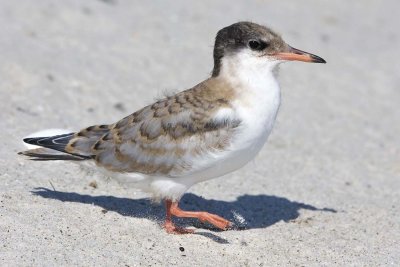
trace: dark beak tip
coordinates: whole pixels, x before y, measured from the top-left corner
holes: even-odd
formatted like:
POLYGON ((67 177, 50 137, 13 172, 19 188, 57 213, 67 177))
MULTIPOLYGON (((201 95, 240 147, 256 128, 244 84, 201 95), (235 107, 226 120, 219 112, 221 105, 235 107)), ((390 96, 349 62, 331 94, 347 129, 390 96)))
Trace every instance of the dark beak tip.
MULTIPOLYGON (((327 62, 324 59, 318 56, 301 50, 294 48, 290 46, 288 46, 289 48, 289 53, 291 53, 299 55, 307 55, 309 57, 308 59, 312 58, 310 59, 312 60, 307 60, 306 62, 318 63, 322 63, 324 64, 327 62)), ((304 61, 306 60, 301 60, 304 61)))
POLYGON ((311 62, 316 63, 321 63, 325 64, 327 63, 323 58, 313 55, 312 57, 313 61, 311 62))

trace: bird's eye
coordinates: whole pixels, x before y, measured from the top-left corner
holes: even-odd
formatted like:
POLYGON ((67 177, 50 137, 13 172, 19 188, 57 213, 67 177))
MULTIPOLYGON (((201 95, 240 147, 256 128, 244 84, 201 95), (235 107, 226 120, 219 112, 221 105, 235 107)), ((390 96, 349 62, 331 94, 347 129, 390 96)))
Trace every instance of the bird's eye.
POLYGON ((250 40, 248 43, 249 47, 253 50, 259 50, 259 49, 261 45, 259 41, 254 40, 250 40))
POLYGON ((266 43, 256 40, 251 40, 248 43, 248 47, 249 45, 250 49, 259 51, 262 50, 268 46, 266 43))

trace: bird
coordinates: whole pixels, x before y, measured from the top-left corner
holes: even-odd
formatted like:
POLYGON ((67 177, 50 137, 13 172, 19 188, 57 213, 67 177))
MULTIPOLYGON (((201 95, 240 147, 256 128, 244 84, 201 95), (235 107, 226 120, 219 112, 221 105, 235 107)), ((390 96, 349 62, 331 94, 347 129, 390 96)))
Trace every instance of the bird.
POLYGON ((321 57, 289 46, 278 33, 265 26, 247 21, 242 21, 223 28, 217 32, 213 53, 214 65, 210 77, 191 88, 158 100, 112 124, 93 125, 79 131, 51 136, 31 137, 23 139, 25 143, 36 147, 19 153, 33 160, 61 160, 79 162, 102 171, 106 175, 133 186, 151 194, 153 198, 165 201, 166 217, 163 226, 167 233, 178 234, 194 233, 194 230, 177 226, 173 221, 172 217, 195 218, 204 223, 208 223, 221 230, 229 230, 234 224, 221 216, 203 211, 186 211, 179 208, 179 200, 192 185, 227 174, 241 168, 258 154, 270 134, 276 119, 281 100, 280 88, 277 79, 278 67, 281 63, 289 61, 300 61, 314 63, 327 63, 321 57))

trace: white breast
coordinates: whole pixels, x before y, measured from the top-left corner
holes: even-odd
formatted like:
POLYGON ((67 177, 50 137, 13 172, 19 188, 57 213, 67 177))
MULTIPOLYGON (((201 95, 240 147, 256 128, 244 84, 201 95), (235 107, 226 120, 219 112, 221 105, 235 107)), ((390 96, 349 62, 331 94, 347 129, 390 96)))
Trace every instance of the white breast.
POLYGON ((273 70, 278 62, 269 62, 264 59, 256 58, 247 54, 239 54, 232 58, 226 58, 220 76, 228 81, 234 87, 237 92, 237 97, 233 104, 235 119, 239 119, 241 123, 235 135, 231 144, 226 150, 215 157, 212 164, 203 170, 189 177, 181 178, 187 183, 195 183, 224 175, 242 167, 256 156, 263 146, 267 139, 273 127, 280 104, 280 90, 279 85, 275 77, 276 72, 273 70))

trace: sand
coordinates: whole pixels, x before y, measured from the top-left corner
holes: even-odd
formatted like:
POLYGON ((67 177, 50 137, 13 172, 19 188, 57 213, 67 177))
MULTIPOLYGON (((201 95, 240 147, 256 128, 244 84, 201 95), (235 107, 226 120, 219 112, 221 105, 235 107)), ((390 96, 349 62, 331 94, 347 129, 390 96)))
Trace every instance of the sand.
POLYGON ((0 140, 0 266, 374 266, 399 265, 400 259, 400 86, 398 1, 367 0, 363 1, 324 1, 316 0, 294 1, 164 1, 94 0, 88 1, 21 0, 0 2, 0 97, 1 101, 0 140), (93 124, 114 122, 168 92, 186 89, 207 78, 212 68, 212 48, 216 30, 240 20, 249 20, 270 26, 280 32, 291 46, 320 55, 328 64, 287 63, 281 67, 282 104, 276 125, 267 144, 255 160, 237 172, 192 187, 182 201, 182 208, 215 212, 237 223, 235 229, 222 232, 193 220, 180 220, 178 224, 197 228, 195 235, 167 235, 160 225, 164 217, 164 206, 148 200, 148 195, 66 162, 31 162, 15 154, 23 148, 21 138, 35 131, 51 128, 79 129, 93 124))

